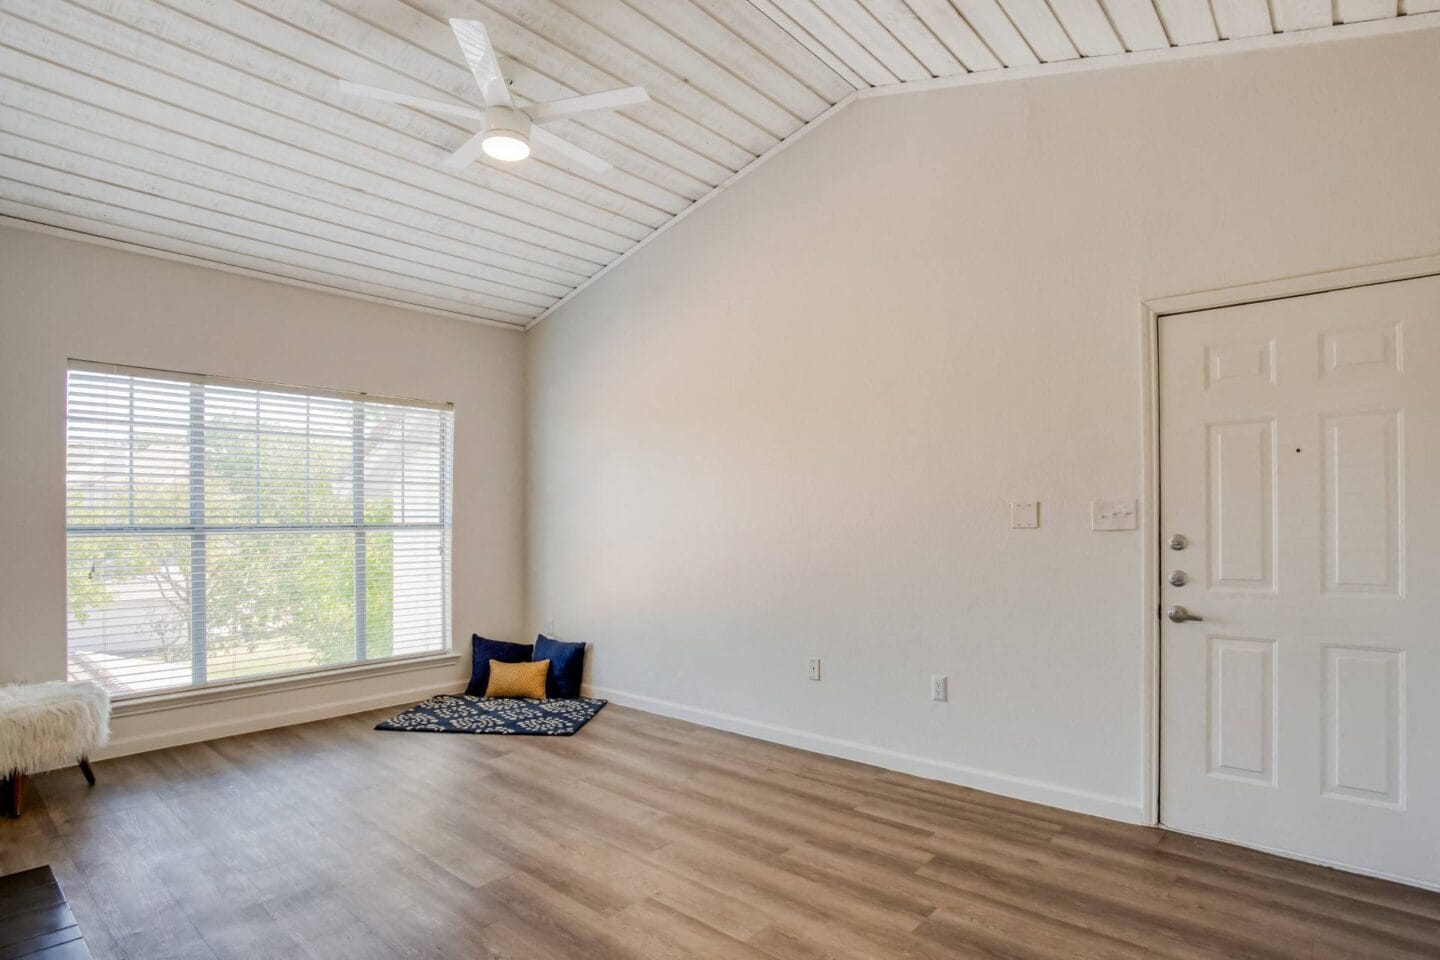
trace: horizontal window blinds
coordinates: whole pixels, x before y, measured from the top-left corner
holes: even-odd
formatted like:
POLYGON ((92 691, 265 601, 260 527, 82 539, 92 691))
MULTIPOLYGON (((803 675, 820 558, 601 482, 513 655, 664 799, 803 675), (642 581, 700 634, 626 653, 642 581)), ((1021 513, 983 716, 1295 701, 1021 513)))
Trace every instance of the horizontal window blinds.
POLYGON ((95 679, 117 695, 141 694, 446 650, 449 644, 452 413, 447 407, 76 363, 68 375, 66 504, 69 672, 72 678, 95 679))

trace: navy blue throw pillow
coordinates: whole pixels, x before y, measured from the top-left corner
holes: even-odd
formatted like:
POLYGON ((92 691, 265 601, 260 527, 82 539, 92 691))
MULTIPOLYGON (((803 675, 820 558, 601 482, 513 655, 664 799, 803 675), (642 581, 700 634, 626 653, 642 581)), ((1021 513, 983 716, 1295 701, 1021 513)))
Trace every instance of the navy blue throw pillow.
POLYGON ((555 640, 540 633, 534 646, 533 659, 537 661, 546 659, 550 661, 547 677, 547 698, 573 699, 580 697, 580 692, 586 644, 582 642, 567 642, 555 640))
POLYGON ((480 697, 485 696, 490 674, 489 664, 491 660, 509 663, 527 662, 531 660, 533 646, 528 644, 520 644, 491 640, 472 634, 472 677, 465 694, 480 697))

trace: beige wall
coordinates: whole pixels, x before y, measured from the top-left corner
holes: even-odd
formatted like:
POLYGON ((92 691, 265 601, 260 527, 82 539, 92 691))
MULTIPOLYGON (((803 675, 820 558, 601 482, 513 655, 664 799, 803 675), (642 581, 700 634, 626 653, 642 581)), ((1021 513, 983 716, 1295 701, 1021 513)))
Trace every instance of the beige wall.
POLYGON ((593 642, 591 683, 602 695, 772 738, 1110 816, 1139 818, 1146 790, 1141 534, 1090 532, 1090 499, 1143 497, 1141 299, 1440 252, 1440 30, 860 101, 686 220, 544 321, 529 337, 529 609, 531 626, 593 642), (1006 503, 1012 497, 1042 501, 1040 530, 1010 531, 1006 503), (950 702, 928 701, 929 674, 949 674, 950 702), (824 657, 824 680, 806 681, 809 656, 824 657))
POLYGON ((63 677, 65 656, 64 515, 64 386, 67 357, 258 380, 454 402, 455 406, 454 579, 453 628, 457 649, 467 655, 457 665, 122 719, 116 722, 117 748, 146 747, 402 701, 459 685, 468 674, 468 639, 471 631, 518 640, 521 626, 522 564, 522 336, 511 332, 25 231, 0 227, 0 448, 6 458, 0 477, 0 614, 0 679, 38 680, 63 677))

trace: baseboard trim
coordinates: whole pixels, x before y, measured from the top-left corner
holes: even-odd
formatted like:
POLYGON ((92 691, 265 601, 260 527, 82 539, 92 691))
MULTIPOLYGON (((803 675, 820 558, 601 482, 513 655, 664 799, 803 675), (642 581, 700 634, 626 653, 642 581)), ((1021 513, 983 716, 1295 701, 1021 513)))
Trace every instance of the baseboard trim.
POLYGON ((373 709, 410 703, 443 693, 456 693, 463 690, 465 684, 452 681, 439 683, 432 681, 414 686, 300 706, 246 714, 205 723, 187 725, 152 733, 127 736, 123 733, 124 718, 118 718, 117 724, 121 729, 94 759, 109 759, 192 743, 337 717, 373 709))
POLYGON ((1128 823, 1147 824, 1141 800, 1085 791, 1058 784, 1010 775, 874 746, 605 687, 591 685, 588 695, 605 698, 616 704, 770 742, 1014 798, 1128 823))

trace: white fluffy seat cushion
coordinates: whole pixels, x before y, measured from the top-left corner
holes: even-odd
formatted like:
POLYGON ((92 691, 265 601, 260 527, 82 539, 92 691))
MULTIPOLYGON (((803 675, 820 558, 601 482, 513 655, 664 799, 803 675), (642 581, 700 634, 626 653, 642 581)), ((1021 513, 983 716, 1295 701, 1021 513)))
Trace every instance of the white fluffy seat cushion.
POLYGON ((92 682, 47 682, 30 684, 0 685, 0 778, 13 772, 36 773, 72 764, 91 755, 108 742, 110 705, 108 692, 92 682))

